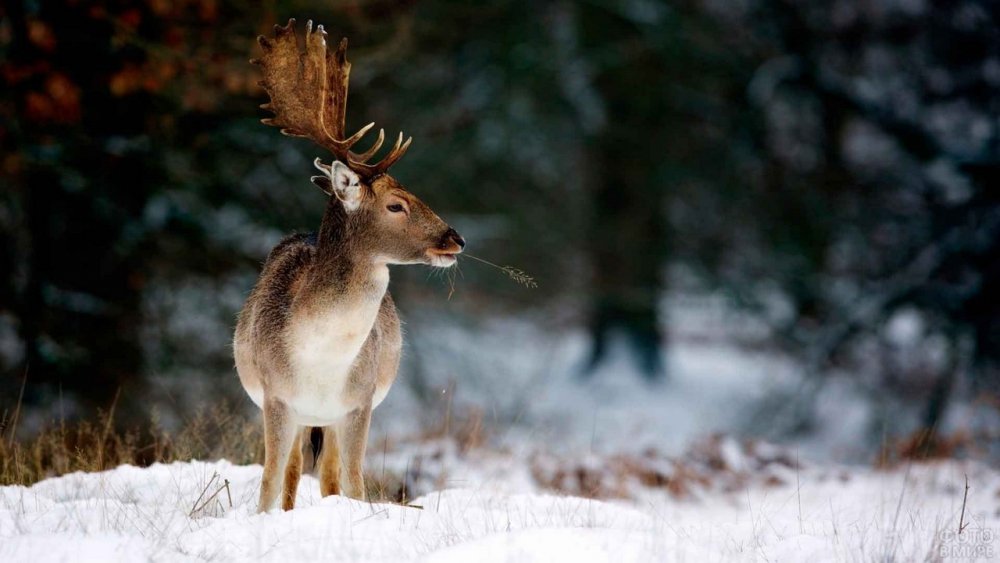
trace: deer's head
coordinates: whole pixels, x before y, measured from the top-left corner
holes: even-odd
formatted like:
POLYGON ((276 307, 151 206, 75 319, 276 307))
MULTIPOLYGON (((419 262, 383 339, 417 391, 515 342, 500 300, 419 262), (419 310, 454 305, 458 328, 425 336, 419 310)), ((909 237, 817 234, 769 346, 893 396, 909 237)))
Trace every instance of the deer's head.
POLYGON ((317 158, 314 165, 324 174, 312 177, 312 181, 331 197, 331 206, 351 229, 351 236, 376 261, 399 264, 422 263, 442 267, 452 266, 466 242, 426 205, 387 173, 389 167, 402 157, 411 144, 412 137, 404 142, 402 132, 391 151, 378 163, 368 163, 385 141, 384 130, 380 130, 375 143, 361 154, 350 150, 375 124, 371 123, 347 137, 345 121, 350 65, 346 58, 347 39, 343 39, 335 52, 327 51, 326 33, 320 25, 314 31, 311 21, 307 23, 303 50, 298 46, 293 19, 285 26, 275 26, 275 38, 258 37, 264 55, 250 62, 262 66, 264 79, 260 82, 269 95, 270 103, 260 106, 273 112, 275 116, 262 122, 280 128, 284 135, 308 138, 333 154, 335 160, 328 166, 317 158))

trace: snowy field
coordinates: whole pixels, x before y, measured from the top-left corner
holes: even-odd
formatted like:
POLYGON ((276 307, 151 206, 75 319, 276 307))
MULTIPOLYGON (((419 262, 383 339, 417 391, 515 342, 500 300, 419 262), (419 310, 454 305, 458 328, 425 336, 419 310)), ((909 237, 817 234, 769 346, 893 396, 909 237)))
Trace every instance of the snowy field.
POLYGON ((901 561, 995 559, 999 548, 1000 474, 980 465, 953 462, 914 466, 888 472, 843 468, 788 468, 774 479, 752 479, 741 488, 720 491, 710 483, 683 499, 650 488, 634 498, 606 501, 548 494, 526 485, 516 471, 508 483, 493 476, 484 482, 475 467, 458 470, 454 477, 465 480, 465 486, 437 491, 413 500, 410 506, 361 502, 338 497, 320 498, 316 479, 303 478, 295 511, 253 514, 261 467, 219 463, 177 463, 141 469, 125 466, 101 474, 75 474, 47 480, 32 487, 0 488, 0 561, 235 561, 255 559, 271 561, 599 561, 901 561), (963 535, 957 535, 966 474, 971 486, 963 535))
MULTIPOLYGON (((451 366, 466 377, 427 381, 442 398, 429 417, 402 380, 374 415, 366 471, 392 496, 405 489, 408 505, 320 497, 316 479, 303 477, 295 511, 254 514, 261 467, 194 461, 140 468, 125 466, 103 473, 66 475, 25 487, 0 487, 0 561, 401 561, 692 561, 983 561, 1000 559, 1000 473, 980 462, 956 460, 873 469, 871 451, 857 446, 871 427, 870 415, 850 390, 819 396, 815 413, 821 433, 780 446, 742 437, 755 408, 771 397, 787 397, 803 386, 793 366, 774 355, 686 332, 672 335, 667 381, 651 385, 634 376, 620 352, 586 384, 579 382, 577 366, 586 352, 583 334, 548 337, 528 323, 501 324, 474 332, 443 326, 410 334, 415 347, 424 333, 445 344, 421 349, 424 363, 451 366), (448 430, 432 428, 445 412, 455 415, 448 430), (463 350, 478 349, 473 365, 460 366, 463 350), (854 457, 854 466, 836 462, 854 457)), ((693 324, 674 311, 678 326, 703 326, 709 335, 723 332, 700 316, 693 324)))

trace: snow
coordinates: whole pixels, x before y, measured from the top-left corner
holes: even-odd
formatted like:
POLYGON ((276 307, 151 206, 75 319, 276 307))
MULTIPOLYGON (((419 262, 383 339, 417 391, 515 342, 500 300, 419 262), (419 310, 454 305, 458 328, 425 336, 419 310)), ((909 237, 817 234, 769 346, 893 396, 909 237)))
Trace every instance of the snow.
MULTIPOLYGON (((463 379, 432 379, 444 369, 425 369, 429 390, 442 393, 440 406, 415 403, 404 377, 375 414, 365 470, 392 492, 399 485, 413 498, 405 505, 320 496, 317 479, 306 474, 301 481, 294 511, 254 514, 262 468, 221 461, 193 461, 60 476, 25 487, 0 487, 0 561, 389 561, 696 561, 825 561, 994 559, 1000 555, 1000 472, 976 461, 949 460, 877 470, 866 464, 845 465, 853 447, 873 459, 865 438, 872 430, 872 410, 858 388, 841 379, 827 384, 813 405, 818 428, 811 438, 778 445, 745 438, 763 431, 751 421, 763 403, 781 408, 805 383, 794 365, 774 352, 745 345, 758 329, 724 315, 691 314, 674 306, 670 315, 685 331, 671 334, 667 380, 651 384, 638 377, 622 345, 611 346, 611 356, 587 384, 580 384, 578 365, 587 354, 585 334, 569 331, 552 336, 530 322, 496 321, 472 331, 445 323, 412 331, 409 339, 426 366, 448 366, 463 379), (419 414, 430 410, 445 418, 444 430, 419 414), (747 333, 728 341, 714 336, 738 328, 747 333), (964 517, 962 511, 966 479, 970 487, 964 517), (957 534, 960 519, 968 526, 957 534)), ((894 330, 905 340, 911 327, 899 320, 894 330)))
POLYGON ((581 330, 548 331, 529 319, 494 320, 470 330, 462 324, 409 319, 406 349, 399 381, 373 418, 373 436, 396 436, 407 430, 426 407, 411 403, 405 387, 409 372, 420 371, 428 378, 427 385, 441 395, 440 410, 480 409, 510 439, 501 445, 520 449, 525 442, 545 442, 558 451, 640 452, 650 448, 678 455, 694 440, 717 432, 736 433, 744 430, 760 401, 770 396, 792 392, 803 382, 795 364, 769 351, 755 352, 693 329, 691 325, 701 327, 704 333, 716 333, 733 323, 733 319, 672 306, 668 316, 685 331, 670 335, 666 357, 667 375, 664 381, 647 382, 638 374, 627 345, 614 336, 601 367, 584 381, 579 374, 589 355, 589 336, 581 330), (424 365, 419 371, 408 365, 418 358, 424 365))
MULTIPOLYGON (((357 501, 337 496, 320 498, 317 480, 306 475, 300 484, 296 510, 254 514, 261 467, 191 461, 140 468, 125 466, 102 473, 78 473, 46 480, 31 487, 0 487, 0 561, 118 561, 154 559, 158 561, 317 560, 358 561, 656 561, 809 560, 813 562, 876 559, 921 560, 959 544, 951 530, 957 530, 966 474, 971 488, 965 516, 969 537, 979 537, 981 552, 997 554, 996 530, 1000 530, 1000 474, 980 464, 952 461, 880 471, 860 467, 804 466, 780 486, 753 479, 742 489, 725 492, 709 484, 694 497, 679 499, 655 489, 639 490, 637 498, 604 501, 526 490, 522 478, 484 480, 473 459, 470 466, 455 468, 464 487, 432 492, 403 505, 357 501)), ((748 463, 730 442, 722 447, 732 464, 748 463)))

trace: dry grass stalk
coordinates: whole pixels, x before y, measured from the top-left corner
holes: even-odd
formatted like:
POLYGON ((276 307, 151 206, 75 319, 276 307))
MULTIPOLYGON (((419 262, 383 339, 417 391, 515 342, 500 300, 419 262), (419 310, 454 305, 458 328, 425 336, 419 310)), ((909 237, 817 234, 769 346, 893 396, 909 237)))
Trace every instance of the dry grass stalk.
POLYGON ((146 466, 159 462, 165 463, 195 459, 227 459, 238 464, 259 463, 263 456, 259 426, 252 419, 224 405, 209 411, 202 411, 187 419, 180 428, 172 431, 163 428, 155 416, 145 425, 123 430, 116 427, 113 408, 99 414, 95 420, 52 422, 30 437, 18 439, 10 427, 11 438, 0 442, 0 485, 30 485, 40 480, 77 471, 92 472, 107 470, 123 464, 146 466))
POLYGON ((497 269, 501 271, 518 284, 530 289, 537 288, 537 283, 531 275, 520 269, 508 265, 501 266, 481 258, 466 253, 461 256, 466 258, 470 258, 477 261, 497 269))

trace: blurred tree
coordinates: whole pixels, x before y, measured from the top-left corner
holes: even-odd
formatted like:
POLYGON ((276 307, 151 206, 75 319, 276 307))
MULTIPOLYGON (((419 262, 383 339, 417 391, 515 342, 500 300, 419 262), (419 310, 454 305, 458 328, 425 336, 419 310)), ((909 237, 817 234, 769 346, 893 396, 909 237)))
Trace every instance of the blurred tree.
MULTIPOLYGON (((260 127, 253 37, 291 15, 323 21, 331 34, 351 37, 352 81, 349 127, 375 120, 413 134, 417 142, 396 169, 398 177, 468 236, 471 253, 520 267, 538 277, 539 289, 527 292, 491 270, 463 267, 455 297, 476 316, 520 308, 554 329, 588 325, 593 340, 592 367, 605 361, 611 334, 623 334, 644 374, 662 376, 666 321, 659 303, 670 284, 681 290, 721 290, 771 324, 775 340, 817 374, 848 371, 881 396, 923 405, 923 426, 936 426, 954 389, 969 382, 995 393, 1000 355, 997 174, 1000 65, 997 13, 988 1, 803 3, 785 0, 715 1, 507 0, 481 5, 445 2, 286 2, 260 7, 236 0, 141 1, 137 2, 11 2, 0 8, 0 179, 0 269, 0 402, 16 396, 26 370, 29 401, 48 405, 60 391, 103 405, 126 383, 196 400, 232 387, 228 344, 233 316, 270 245, 292 228, 316 229, 324 200, 307 182, 316 148, 260 127), (698 276, 666 276, 668 264, 698 276)), ((399 271, 393 281, 405 313, 429 290, 423 272, 399 271)))
MULTIPOLYGON (((754 180, 781 197, 755 197, 749 206, 772 278, 792 301, 793 315, 784 317, 779 333, 814 373, 828 373, 832 368, 881 373, 876 387, 894 397, 927 401, 921 423, 927 433, 939 425, 957 374, 977 374, 980 387, 997 393, 995 266, 1000 257, 997 197, 991 183, 997 177, 999 129, 994 117, 1000 109, 1000 36, 997 17, 989 2, 897 3, 843 2, 831 5, 779 1, 753 3, 746 12, 722 15, 732 25, 759 30, 755 54, 760 59, 747 91, 764 116, 756 152, 764 167, 754 180), (915 327, 915 341, 905 342, 889 333, 906 334, 915 327), (882 347, 882 362, 873 362, 872 342, 882 347), (909 359, 890 360, 900 346, 909 351, 909 359), (904 322, 907 311, 917 311, 921 323, 904 322), (764 208, 784 210, 779 218, 764 208)), ((762 270, 728 276, 730 283, 745 285, 762 270)))
MULTIPOLYGON (((606 357, 610 338, 616 334, 624 336, 636 355, 640 372, 653 379, 665 374, 661 354, 664 345, 658 305, 664 290, 661 272, 667 256, 663 213, 666 178, 657 173, 665 160, 673 159, 668 132, 678 125, 670 103, 669 88, 672 69, 643 36, 643 23, 616 11, 612 5, 594 4, 580 7, 578 19, 581 60, 578 65, 592 72, 590 88, 599 113, 585 129, 586 188, 593 192, 592 216, 587 234, 593 276, 591 324, 592 350, 587 372, 593 372, 606 357), (655 96, 644 95, 650 90, 662 93, 655 96)), ((647 14, 656 26, 666 14, 647 14)))
MULTIPOLYGON (((217 24, 224 15, 215 1, 175 3, 150 2, 113 4, 12 2, 2 12, 2 60, 0 74, 5 82, 0 116, 0 142, 4 147, 3 175, 5 184, 3 233, 5 277, 0 308, 17 328, 21 342, 19 362, 5 361, 5 371, 27 374, 27 403, 51 404, 63 391, 87 404, 106 404, 120 387, 142 388, 144 357, 142 295, 163 248, 177 241, 187 246, 185 270, 199 270, 198 258, 224 261, 205 268, 218 273, 229 253, 203 248, 204 230, 173 208, 156 217, 149 216, 151 200, 186 181, 175 157, 178 145, 199 149, 207 132, 216 130, 221 104, 230 93, 247 93, 251 87, 249 72, 230 73, 229 59, 216 59, 214 48, 228 40, 230 31, 217 24), (212 119, 199 119, 211 111, 212 119)), ((20 386, 20 377, 3 378, 6 390, 20 386)))

